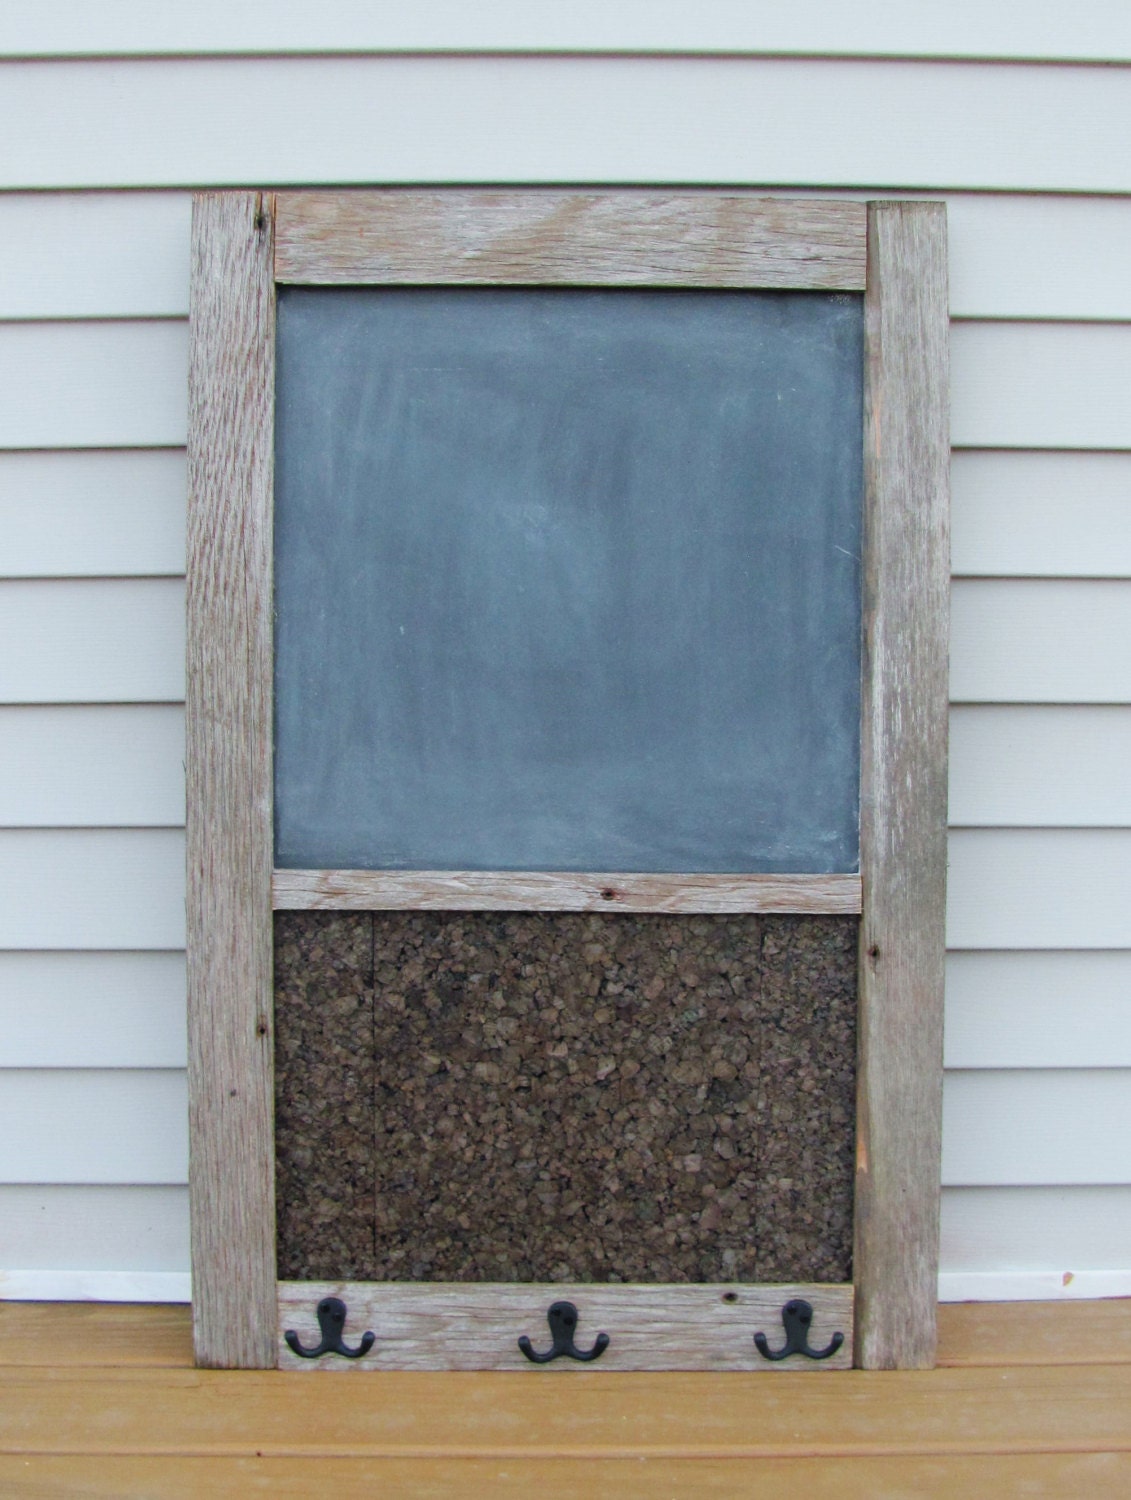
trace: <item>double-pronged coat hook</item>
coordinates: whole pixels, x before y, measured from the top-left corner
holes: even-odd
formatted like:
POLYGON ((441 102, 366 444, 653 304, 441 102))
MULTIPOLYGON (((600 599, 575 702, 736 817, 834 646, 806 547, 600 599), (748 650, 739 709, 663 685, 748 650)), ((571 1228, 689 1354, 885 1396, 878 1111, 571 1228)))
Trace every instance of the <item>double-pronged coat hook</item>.
POLYGON ((375 1334, 367 1330, 362 1336, 360 1346, 355 1349, 346 1348, 342 1337, 347 1314, 346 1304, 337 1297, 325 1297, 317 1304, 316 1313, 321 1334, 320 1344, 308 1350, 300 1342, 295 1330, 286 1330, 284 1336, 288 1347, 299 1357, 310 1359, 318 1358, 328 1354, 336 1354, 351 1359, 362 1358, 375 1343, 375 1334))
POLYGON ((594 1346, 586 1352, 578 1350, 574 1342, 574 1335, 578 1321, 577 1307, 569 1301, 559 1301, 552 1304, 546 1314, 552 1338, 552 1347, 547 1352, 539 1352, 534 1349, 530 1339, 524 1335, 518 1339, 518 1347, 527 1359, 536 1364, 544 1364, 563 1356, 584 1362, 596 1360, 610 1344, 610 1337, 604 1332, 598 1333, 594 1346))
POLYGON ((759 1352, 766 1360, 779 1361, 796 1354, 815 1360, 827 1359, 844 1344, 844 1333, 835 1332, 826 1348, 820 1352, 811 1348, 808 1339, 814 1313, 812 1305, 804 1299, 791 1299, 781 1308, 781 1317, 786 1336, 786 1343, 780 1350, 771 1351, 764 1332, 754 1333, 754 1341, 759 1352))

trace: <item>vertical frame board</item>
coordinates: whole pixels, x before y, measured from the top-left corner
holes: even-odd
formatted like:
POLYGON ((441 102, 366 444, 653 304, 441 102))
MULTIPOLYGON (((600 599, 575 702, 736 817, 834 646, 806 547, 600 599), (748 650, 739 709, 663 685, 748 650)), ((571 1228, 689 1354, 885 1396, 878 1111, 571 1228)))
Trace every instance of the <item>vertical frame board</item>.
POLYGON ((196 1362, 213 1367, 272 1367, 275 1363, 275 1240, 272 1031, 271 798, 271 547, 274 373, 273 205, 261 193, 198 195, 193 211, 188 478, 186 759, 191 1245, 196 1362))
POLYGON ((868 283, 865 295, 865 538, 861 793, 861 859, 863 895, 859 966, 857 1171, 855 1209, 856 1362, 864 1368, 930 1368, 935 1358, 940 1174, 946 855, 949 535, 948 324, 945 205, 935 203, 879 202, 868 205, 868 283))
POLYGON ((776 201, 732 193, 406 192, 200 195, 194 204, 190 374, 187 740, 191 1198, 195 1342, 200 1365, 271 1368, 277 1361, 272 1034, 272 908, 540 909, 707 910, 863 912, 860 946, 854 1360, 866 1368, 920 1367, 933 1363, 937 1279, 946 785, 947 495, 947 325, 944 206, 924 203, 869 204, 855 204, 776 201), (443 872, 272 871, 272 561, 275 281, 313 285, 462 283, 826 288, 865 291, 864 613, 860 876, 679 877, 443 872))

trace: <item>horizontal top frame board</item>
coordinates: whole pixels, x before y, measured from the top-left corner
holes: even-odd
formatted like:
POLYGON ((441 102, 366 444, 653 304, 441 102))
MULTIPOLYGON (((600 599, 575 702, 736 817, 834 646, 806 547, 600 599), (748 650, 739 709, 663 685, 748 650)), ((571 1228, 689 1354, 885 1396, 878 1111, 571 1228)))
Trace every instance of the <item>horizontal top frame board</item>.
POLYGON ((771 199, 745 194, 662 193, 619 191, 580 193, 536 189, 518 193, 452 189, 440 193, 393 189, 377 192, 283 194, 278 198, 274 278, 281 284, 330 285, 405 285, 442 284, 697 287, 863 291, 865 284, 866 204, 839 201, 771 199))
MULTIPOLYGON (((402 905, 412 886, 422 907, 495 900, 512 910, 511 871, 273 869, 272 725, 276 287, 609 287, 864 293, 860 874, 752 874, 751 909, 792 910, 778 881, 823 881, 833 911, 861 908, 855 1270, 855 1363, 871 1368, 922 1367, 934 1361, 941 1105, 941 1019, 945 869, 947 584, 947 397, 945 208, 935 203, 794 203, 732 192, 392 191, 199 194, 194 203, 189 462, 187 771, 190 1134, 195 1341, 200 1364, 268 1368, 278 1360, 273 1180, 272 907, 402 905)), ((599 909, 613 890, 614 908, 680 910, 680 891, 608 874, 541 872, 534 907, 599 909), (546 891, 560 877, 574 893, 546 891)), ((692 910, 711 909, 713 880, 727 911, 743 906, 730 875, 697 875, 692 910)), ((809 893, 797 909, 818 910, 809 893)))

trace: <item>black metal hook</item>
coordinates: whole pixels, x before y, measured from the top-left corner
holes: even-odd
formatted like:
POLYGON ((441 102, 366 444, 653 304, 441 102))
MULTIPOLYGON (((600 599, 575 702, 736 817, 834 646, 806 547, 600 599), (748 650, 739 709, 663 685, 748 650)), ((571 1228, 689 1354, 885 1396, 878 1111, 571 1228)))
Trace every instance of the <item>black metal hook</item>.
POLYGON ((759 1352, 766 1360, 779 1361, 796 1354, 815 1360, 827 1359, 844 1344, 844 1333, 835 1332, 826 1348, 821 1351, 813 1350, 809 1345, 808 1338, 814 1312, 812 1305, 803 1299, 791 1299, 780 1310, 787 1341, 781 1350, 771 1352, 764 1332, 754 1333, 754 1341, 759 1352))
POLYGON ((537 1364, 543 1364, 563 1356, 584 1362, 596 1360, 610 1344, 610 1338, 606 1333, 600 1332, 592 1349, 585 1352, 578 1350, 574 1342, 574 1335, 578 1321, 577 1307, 569 1301, 559 1301, 552 1304, 546 1314, 552 1338, 552 1348, 544 1353, 535 1351, 529 1338, 524 1335, 518 1338, 518 1347, 527 1359, 537 1364))
POLYGON ((284 1336, 288 1347, 299 1357, 310 1359, 318 1358, 328 1354, 337 1354, 350 1359, 362 1358, 376 1342, 374 1333, 367 1331, 362 1336, 360 1346, 352 1350, 346 1347, 342 1338, 347 1312, 345 1303, 336 1297, 326 1297, 317 1304, 316 1313, 321 1334, 321 1342, 313 1350, 303 1347, 295 1330, 286 1330, 284 1336))

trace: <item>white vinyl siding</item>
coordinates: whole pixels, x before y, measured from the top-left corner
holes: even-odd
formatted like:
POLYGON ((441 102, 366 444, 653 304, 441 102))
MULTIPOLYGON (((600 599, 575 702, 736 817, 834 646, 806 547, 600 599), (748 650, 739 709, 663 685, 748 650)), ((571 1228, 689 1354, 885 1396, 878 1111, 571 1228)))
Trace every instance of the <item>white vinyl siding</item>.
POLYGON ((45 60, 0 63, 0 676, 0 1181, 0 1295, 186 1296, 183 893, 183 550, 189 194, 192 185, 379 182, 714 183, 784 192, 945 197, 950 217, 954 446, 951 841, 942 1288, 945 1296, 1109 1295, 1131 1291, 1131 657, 1131 68, 1076 66, 1077 59, 1131 60, 1131 14, 1124 5, 972 4, 941 7, 841 6, 654 3, 615 6, 309 5, 92 6, 19 0, 0 15, 0 54, 45 60), (281 56, 284 52, 398 52, 479 55, 281 56))
POLYGON ((1131 70, 1090 66, 730 57, 512 57, 495 55, 59 61, 0 63, 0 179, 11 189, 388 182, 585 183, 654 182, 1120 193, 1131 187, 1131 70))
POLYGON ((468 6, 465 0, 416 0, 411 4, 374 5, 364 0, 323 0, 316 8, 303 0, 199 0, 190 7, 152 4, 152 0, 119 0, 93 7, 85 0, 7 0, 0 27, 0 56, 253 53, 418 52, 606 52, 785 54, 1131 61, 1131 20, 1120 0, 1080 0, 1070 8, 1056 0, 952 0, 946 5, 909 5, 897 0, 860 0, 849 9, 832 0, 705 0, 695 6, 674 0, 492 0, 488 6, 468 6))

